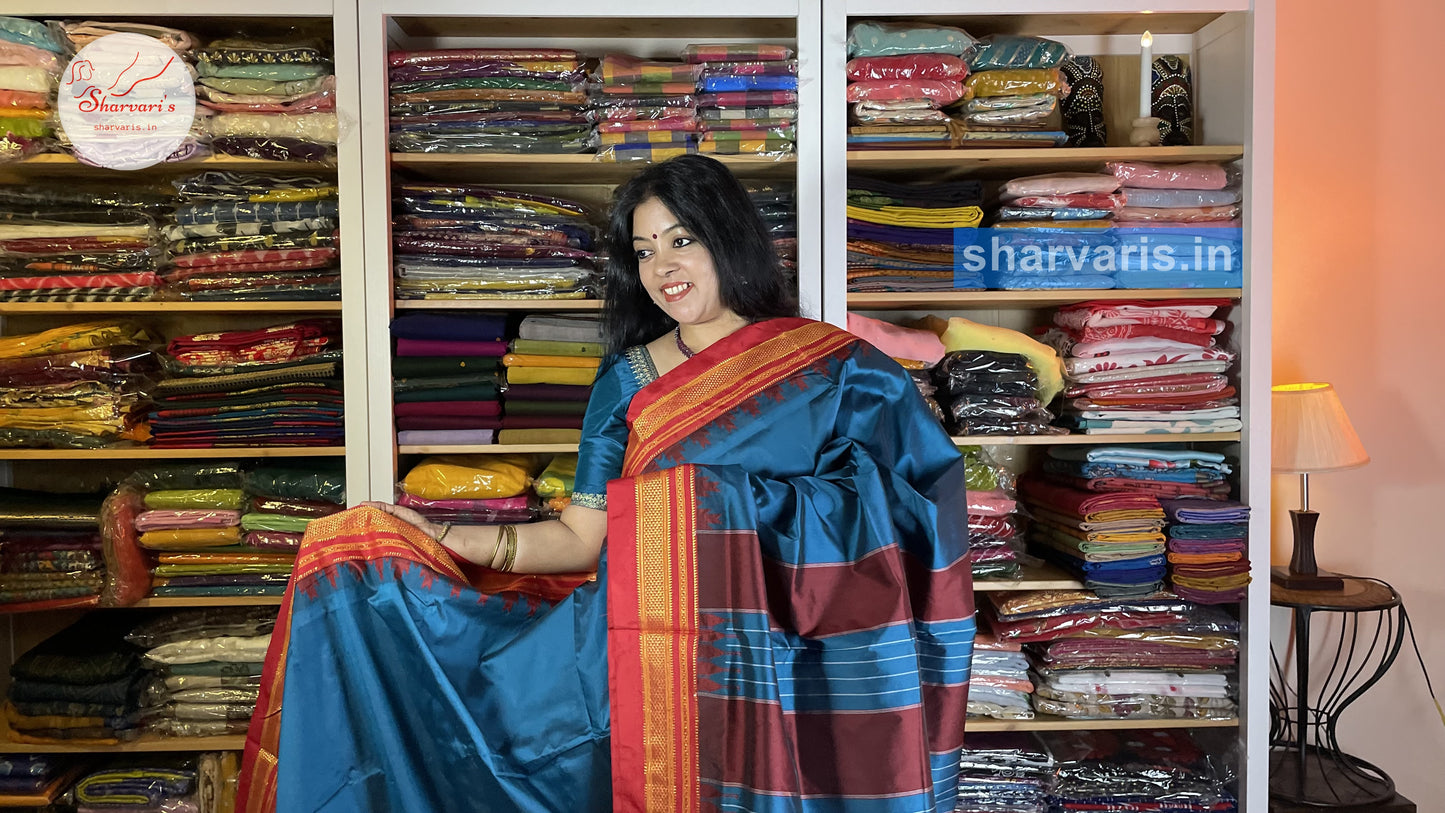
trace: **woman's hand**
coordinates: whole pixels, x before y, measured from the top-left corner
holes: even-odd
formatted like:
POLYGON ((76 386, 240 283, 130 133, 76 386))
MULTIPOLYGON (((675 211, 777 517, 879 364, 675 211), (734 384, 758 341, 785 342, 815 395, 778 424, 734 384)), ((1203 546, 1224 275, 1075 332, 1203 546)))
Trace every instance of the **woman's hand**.
POLYGON ((379 501, 367 501, 360 504, 360 505, 381 510, 395 517, 416 527, 434 540, 441 532, 441 526, 428 520, 421 514, 413 509, 379 501))

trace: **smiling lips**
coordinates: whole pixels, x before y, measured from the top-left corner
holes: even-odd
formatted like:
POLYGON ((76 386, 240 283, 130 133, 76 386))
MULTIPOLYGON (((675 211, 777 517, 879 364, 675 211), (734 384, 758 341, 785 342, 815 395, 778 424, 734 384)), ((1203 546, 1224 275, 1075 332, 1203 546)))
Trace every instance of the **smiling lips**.
POLYGON ((687 282, 679 282, 664 286, 660 289, 668 303, 678 302, 681 299, 692 289, 693 285, 687 282))

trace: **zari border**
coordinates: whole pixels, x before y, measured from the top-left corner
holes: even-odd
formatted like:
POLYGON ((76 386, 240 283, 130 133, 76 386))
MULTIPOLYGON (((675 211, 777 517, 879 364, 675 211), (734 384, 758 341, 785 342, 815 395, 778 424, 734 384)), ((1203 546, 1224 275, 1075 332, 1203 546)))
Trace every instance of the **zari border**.
POLYGON ((624 476, 635 475, 664 451, 750 398, 755 397, 802 368, 858 340, 856 336, 825 323, 793 319, 779 319, 750 326, 713 345, 651 385, 652 389, 669 382, 663 391, 646 388, 635 397, 629 416, 631 431, 623 466, 624 476), (752 346, 734 347, 734 340, 758 342, 752 346), (774 334, 760 337, 755 334, 766 331, 774 334))
POLYGON ((700 809, 697 685, 697 584, 695 467, 686 465, 614 482, 609 488, 609 677, 613 710, 613 809, 658 813, 692 813, 700 809))

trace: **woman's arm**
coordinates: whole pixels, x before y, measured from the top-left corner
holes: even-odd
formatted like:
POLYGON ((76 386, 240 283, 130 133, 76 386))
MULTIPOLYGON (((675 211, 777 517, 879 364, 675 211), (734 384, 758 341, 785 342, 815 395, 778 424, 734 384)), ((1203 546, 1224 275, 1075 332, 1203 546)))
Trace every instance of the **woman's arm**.
MULTIPOLYGON (((596 569, 606 533, 607 515, 605 511, 574 505, 565 508, 560 519, 541 522, 516 524, 517 548, 511 572, 540 574, 585 572, 596 569)), ((505 557, 505 537, 500 534, 501 525, 479 526, 453 525, 439 542, 465 560, 488 567, 499 568, 505 557)), ((442 527, 409 508, 381 502, 365 502, 366 506, 377 508, 413 525, 434 539, 442 533, 442 527)))

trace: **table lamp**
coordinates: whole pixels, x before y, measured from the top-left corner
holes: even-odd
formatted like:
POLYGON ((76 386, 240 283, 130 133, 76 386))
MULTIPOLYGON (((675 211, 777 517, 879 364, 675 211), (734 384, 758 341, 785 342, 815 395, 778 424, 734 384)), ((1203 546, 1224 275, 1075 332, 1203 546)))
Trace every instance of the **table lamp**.
POLYGON ((1355 468, 1368 463, 1369 459, 1332 385, 1325 383, 1278 384, 1272 388, 1272 470, 1276 473, 1299 473, 1301 488, 1301 509, 1290 511, 1293 531, 1293 551, 1288 569, 1276 567, 1271 572, 1272 582, 1291 590, 1339 590, 1344 586, 1340 576, 1319 570, 1315 559, 1314 536, 1319 513, 1309 508, 1309 475, 1355 468))

